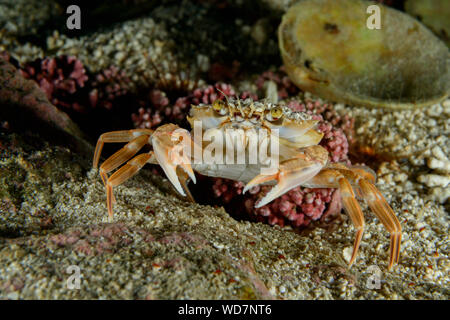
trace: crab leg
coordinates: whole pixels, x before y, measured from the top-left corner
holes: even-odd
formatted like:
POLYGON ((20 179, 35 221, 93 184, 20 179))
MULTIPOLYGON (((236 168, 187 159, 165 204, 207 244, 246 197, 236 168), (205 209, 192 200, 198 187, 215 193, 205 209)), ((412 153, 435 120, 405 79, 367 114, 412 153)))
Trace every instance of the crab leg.
POLYGON ((113 218, 113 212, 112 208, 113 200, 113 187, 121 184, 136 174, 146 163, 150 162, 154 162, 153 150, 148 153, 140 154, 129 161, 112 175, 107 179, 106 184, 107 200, 107 204, 109 219, 111 222, 113 218))
POLYGON ((100 174, 103 182, 106 186, 107 173, 115 169, 128 160, 134 156, 144 145, 148 143, 149 135, 141 135, 131 141, 118 151, 111 156, 101 164, 100 169, 100 174))
POLYGON ((133 129, 135 130, 130 130, 114 131, 105 133, 100 136, 97 142, 96 148, 94 153, 93 164, 93 168, 97 168, 100 157, 103 147, 104 143, 128 142, 136 138, 141 135, 146 135, 150 136, 153 132, 153 130, 147 129, 133 129))
POLYGON ((343 206, 350 218, 356 230, 356 235, 352 255, 349 262, 349 266, 352 265, 357 255, 361 240, 363 235, 365 222, 363 213, 355 197, 355 194, 350 183, 342 173, 332 169, 325 169, 318 174, 308 182, 314 185, 326 187, 338 187, 340 192, 343 206))
POLYGON ((382 195, 373 184, 363 179, 358 182, 363 196, 369 206, 391 235, 390 246, 390 258, 388 267, 390 270, 394 263, 398 264, 400 255, 401 235, 402 229, 399 221, 395 215, 392 209, 388 204, 382 195))
MULTIPOLYGON (((341 164, 332 164, 327 166, 327 168, 333 168, 333 171, 337 171, 352 183, 354 189, 367 203, 376 216, 382 223, 391 235, 390 246, 390 256, 388 269, 391 269, 394 263, 398 263, 399 261, 401 238, 401 233, 402 229, 400 224, 392 209, 388 204, 382 195, 373 184, 371 181, 375 181, 375 174, 364 167, 347 167, 341 164)), ((331 170, 325 170, 308 182, 308 187, 336 187, 334 183, 329 183, 322 177, 322 173, 331 170)))
POLYGON ((353 167, 349 168, 341 168, 336 169, 343 174, 356 185, 355 189, 360 193, 376 216, 382 223, 391 235, 390 244, 390 256, 388 268, 390 270, 395 262, 396 265, 399 261, 402 229, 399 221, 385 199, 372 182, 375 182, 375 174, 363 167, 353 167))
POLYGON ((177 174, 181 185, 186 195, 190 202, 195 203, 195 201, 187 185, 190 178, 190 177, 182 168, 181 170, 178 166, 177 170, 177 174))

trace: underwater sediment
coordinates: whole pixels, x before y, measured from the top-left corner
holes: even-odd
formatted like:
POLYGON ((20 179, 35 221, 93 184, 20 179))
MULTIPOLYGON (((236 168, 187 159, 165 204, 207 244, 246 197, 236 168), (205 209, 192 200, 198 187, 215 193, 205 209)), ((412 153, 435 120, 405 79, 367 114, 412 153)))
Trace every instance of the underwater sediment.
MULTIPOLYGON (((108 7, 101 1, 92 1, 89 22, 78 32, 66 30, 65 1, 49 1, 45 6, 29 1, 12 1, 22 10, 14 11, 8 3, 0 6, 0 297, 10 299, 449 299, 449 265, 448 255, 450 159, 450 100, 431 101, 423 107, 400 110, 382 108, 372 100, 368 103, 345 104, 319 90, 313 94, 297 83, 288 64, 284 64, 276 35, 282 17, 294 1, 181 1, 136 1, 127 6, 108 7), (114 189, 116 200, 114 222, 108 222, 105 188, 97 171, 92 168, 93 151, 97 137, 106 131, 139 128, 154 129, 168 122, 188 128, 186 117, 191 106, 226 99, 224 95, 261 100, 267 97, 282 101, 294 111, 306 112, 320 122, 317 129, 325 135, 320 143, 329 153, 330 162, 367 165, 377 173, 377 186, 398 217, 403 229, 400 263, 388 272, 389 234, 364 202, 360 202, 367 223, 357 259, 350 269, 348 264, 352 251, 355 229, 343 210, 337 190, 298 187, 265 206, 255 210, 254 203, 269 191, 267 187, 256 188, 242 195, 244 184, 231 180, 199 176, 197 185, 189 184, 197 204, 178 196, 160 168, 149 164, 134 177, 114 189), (68 288, 69 266, 77 266, 83 276, 78 290, 68 288), (381 274, 380 287, 374 287, 369 284, 374 269, 381 274)), ((448 47, 445 61, 445 44, 432 35, 444 63, 431 73, 425 62, 414 61, 416 67, 428 71, 429 78, 440 83, 439 89, 448 90, 448 47)), ((326 55, 313 56, 308 67, 321 69, 343 52, 326 51, 326 55)), ((340 77, 351 83, 345 72, 331 69, 333 82, 340 77)), ((105 145, 105 158, 117 151, 122 144, 105 145)), ((415 86, 414 93, 427 93, 432 83, 415 86)), ((333 44, 318 42, 313 45, 323 51, 333 44)), ((414 59, 411 50, 402 55, 397 59, 414 59)), ((333 92, 355 92, 350 85, 333 92)), ((368 78, 366 88, 379 79, 368 78)), ((393 1, 380 1, 400 9, 393 1)), ((420 48, 426 57, 430 47, 420 48)))

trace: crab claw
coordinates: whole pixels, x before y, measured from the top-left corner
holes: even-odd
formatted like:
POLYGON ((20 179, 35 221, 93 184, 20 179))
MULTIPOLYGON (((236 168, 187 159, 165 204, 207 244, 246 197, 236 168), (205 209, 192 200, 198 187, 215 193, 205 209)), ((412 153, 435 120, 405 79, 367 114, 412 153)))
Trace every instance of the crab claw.
POLYGON ((184 178, 181 184, 179 175, 177 173, 177 167, 182 168, 192 181, 196 184, 196 178, 192 168, 189 153, 192 143, 188 131, 172 124, 168 124, 160 127, 154 132, 151 139, 156 159, 168 178, 175 188, 181 195, 186 196, 186 192, 184 191, 185 183, 184 178))
POLYGON ((278 182, 255 206, 255 208, 259 208, 265 205, 292 189, 307 181, 313 177, 322 169, 323 165, 318 162, 306 162, 301 159, 296 159, 292 160, 289 160, 280 165, 280 168, 278 172, 272 175, 266 175, 260 174, 247 183, 243 191, 244 193, 252 187, 274 180, 278 182))

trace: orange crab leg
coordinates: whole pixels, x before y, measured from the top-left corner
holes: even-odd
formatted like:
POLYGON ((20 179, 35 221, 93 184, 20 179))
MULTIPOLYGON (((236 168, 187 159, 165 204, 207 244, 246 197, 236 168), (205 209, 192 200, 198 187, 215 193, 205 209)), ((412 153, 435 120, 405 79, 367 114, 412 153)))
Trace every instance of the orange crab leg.
POLYGON ((114 131, 105 133, 100 136, 97 142, 93 160, 93 168, 97 168, 100 157, 103 147, 104 143, 128 142, 136 138, 141 135, 146 135, 150 136, 153 132, 153 130, 147 129, 133 129, 135 130, 130 130, 114 131))
POLYGON ((382 195, 373 184, 363 179, 359 180, 359 186, 363 195, 369 206, 391 235, 390 251, 389 270, 394 264, 399 262, 401 240, 401 235, 402 229, 399 221, 395 215, 392 209, 388 204, 382 195))
POLYGON ((351 266, 356 258, 363 234, 365 225, 363 213, 355 197, 355 194, 350 183, 344 175, 333 169, 325 169, 309 181, 308 182, 318 186, 329 187, 338 187, 341 195, 343 206, 350 218, 356 230, 356 233, 353 250, 351 258, 348 265, 351 266))
POLYGON ((107 200, 107 204, 109 219, 111 222, 113 218, 113 211, 112 207, 113 203, 113 187, 121 184, 136 174, 145 164, 150 162, 154 162, 153 150, 148 153, 140 154, 129 161, 112 175, 108 178, 106 182, 107 200))
POLYGON ((372 183, 376 183, 376 175, 374 171, 370 168, 366 166, 362 165, 350 165, 350 166, 340 163, 331 163, 326 166, 330 169, 335 169, 340 172, 350 181, 355 183, 361 178, 362 178, 372 183))
MULTIPOLYGON (((339 164, 333 164, 328 166, 339 172, 354 185, 354 189, 363 197, 373 212, 382 223, 391 235, 390 246, 390 256, 388 268, 390 270, 395 262, 396 265, 399 261, 402 229, 400 223, 392 209, 382 195, 371 181, 375 181, 374 173, 367 171, 365 167, 349 167, 339 164)), ((314 181, 325 186, 327 185, 322 182, 314 181)), ((332 188, 332 185, 327 186, 332 188)))
POLYGON ((115 169, 135 155, 144 145, 148 143, 149 135, 141 135, 131 141, 118 151, 111 156, 101 164, 100 169, 100 174, 104 184, 106 185, 107 173, 115 169))
POLYGON ((347 213, 350 217, 353 224, 356 230, 356 235, 354 243, 353 252, 351 258, 349 262, 349 266, 352 265, 357 255, 361 240, 363 235, 365 222, 363 213, 355 197, 355 195, 349 182, 344 177, 340 176, 338 180, 343 206, 347 213))
POLYGON ((353 182, 357 185, 357 189, 377 217, 382 223, 391 235, 390 244, 390 256, 388 268, 390 270, 395 262, 396 265, 399 261, 402 229, 399 221, 392 209, 377 188, 373 185, 372 181, 376 181, 373 173, 364 170, 366 169, 361 167, 342 169, 336 169, 340 172, 348 177, 353 182))

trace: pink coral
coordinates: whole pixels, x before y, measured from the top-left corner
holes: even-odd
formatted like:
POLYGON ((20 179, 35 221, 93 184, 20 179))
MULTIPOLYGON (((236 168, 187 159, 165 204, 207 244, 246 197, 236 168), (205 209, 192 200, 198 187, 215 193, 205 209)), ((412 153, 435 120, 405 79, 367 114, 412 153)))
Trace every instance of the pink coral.
POLYGON ((214 86, 210 85, 205 88, 201 89, 195 89, 191 97, 192 104, 197 105, 201 103, 205 104, 209 104, 213 102, 218 99, 224 98, 223 93, 228 96, 234 96, 236 93, 232 86, 227 84, 221 83, 216 83, 214 86))
POLYGON ((186 118, 186 110, 189 104, 180 98, 172 106, 165 92, 158 89, 152 89, 145 100, 139 100, 138 103, 140 107, 137 113, 132 113, 132 120, 136 128, 154 128, 165 122, 170 122, 179 123, 186 118))
POLYGON ((176 120, 177 112, 170 108, 169 101, 165 93, 157 89, 154 89, 149 92, 147 99, 138 101, 140 107, 137 113, 133 113, 131 116, 133 122, 136 128, 153 128, 159 125, 165 117, 172 120, 176 120))
POLYGON ((287 98, 290 96, 295 95, 300 91, 292 82, 284 71, 284 67, 280 67, 277 71, 267 71, 262 73, 257 79, 255 83, 257 87, 260 91, 264 90, 265 83, 268 81, 273 81, 277 85, 278 93, 278 99, 282 100, 287 98))
POLYGON ((92 88, 89 93, 90 106, 95 107, 102 107, 111 110, 115 102, 119 98, 128 94, 130 90, 130 79, 126 75, 124 71, 120 71, 116 66, 112 66, 96 74, 91 84, 92 88))
POLYGON ((162 120, 161 116, 158 110, 152 113, 152 112, 150 108, 144 109, 142 106, 138 111, 137 113, 133 113, 132 116, 132 120, 136 128, 144 128, 148 129, 157 127, 161 122, 162 120))
POLYGON ((242 196, 243 183, 225 179, 215 179, 213 187, 214 193, 230 211, 238 215, 245 216, 244 212, 254 220, 268 223, 272 225, 276 224, 283 226, 288 224, 294 227, 304 227, 309 225, 311 221, 315 221, 327 215, 332 215, 341 211, 340 198, 335 196, 335 189, 319 188, 314 189, 299 187, 295 188, 261 208, 255 209, 254 206, 263 196, 269 192, 272 186, 259 186, 252 189, 246 194, 242 196))
POLYGON ((61 57, 51 58, 39 59, 27 64, 20 70, 22 75, 26 78, 35 80, 43 91, 45 92, 49 101, 58 107, 83 111, 84 109, 83 104, 79 102, 83 99, 78 94, 79 89, 84 87, 88 77, 85 69, 82 63, 74 57, 68 56, 59 56, 61 57))
POLYGON ((229 203, 235 196, 243 194, 242 193, 242 191, 245 185, 244 183, 238 181, 228 180, 226 179, 219 178, 215 179, 215 182, 212 187, 214 192, 214 196, 217 198, 221 198, 224 203, 229 203))
MULTIPOLYGON (((255 202, 253 199, 249 199, 245 202, 246 208, 249 213, 257 216, 266 217, 269 224, 275 224, 284 225, 286 222, 295 227, 307 226, 312 221, 320 219, 324 213, 327 204, 331 202, 334 189, 313 189, 297 187, 291 190, 287 193, 276 199, 271 203, 255 210, 253 207, 255 202)), ((271 187, 261 187, 261 195, 267 193, 271 187)), ((260 220, 266 220, 264 218, 260 220)))
MULTIPOLYGON (((38 123, 40 127, 44 124, 56 132, 60 131, 70 135, 70 140, 78 152, 83 153, 92 148, 83 138, 83 134, 76 124, 64 112, 59 112, 57 108, 49 102, 46 95, 38 86, 35 81, 25 79, 17 69, 9 62, 0 56, 0 103, 4 109, 12 108, 15 109, 7 112, 13 115, 7 122, 2 122, 2 126, 11 127, 19 127, 25 124, 29 129, 38 123), (31 115, 39 121, 27 121, 23 114, 31 115)), ((8 59, 8 55, 3 55, 8 59)))

